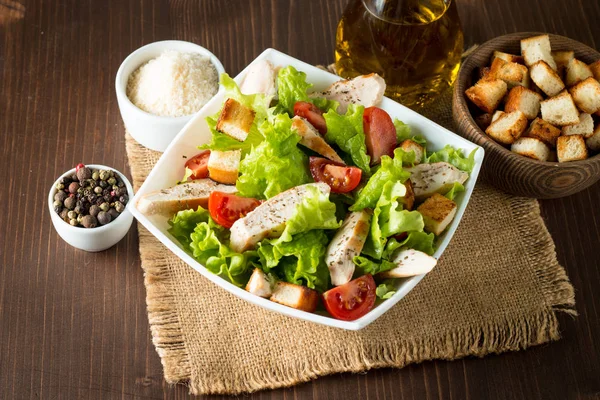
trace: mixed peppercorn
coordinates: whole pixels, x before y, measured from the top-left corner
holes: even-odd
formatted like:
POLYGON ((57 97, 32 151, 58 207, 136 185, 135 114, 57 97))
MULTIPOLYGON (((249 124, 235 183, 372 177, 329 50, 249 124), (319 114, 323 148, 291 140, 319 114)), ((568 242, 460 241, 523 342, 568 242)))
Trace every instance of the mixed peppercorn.
POLYGON ((74 174, 61 178, 56 185, 57 192, 54 197, 53 209, 66 222, 73 226, 78 226, 86 228, 93 228, 99 225, 106 225, 118 217, 124 210, 129 199, 126 186, 117 173, 111 170, 102 170, 92 169, 82 164, 78 164, 74 174))

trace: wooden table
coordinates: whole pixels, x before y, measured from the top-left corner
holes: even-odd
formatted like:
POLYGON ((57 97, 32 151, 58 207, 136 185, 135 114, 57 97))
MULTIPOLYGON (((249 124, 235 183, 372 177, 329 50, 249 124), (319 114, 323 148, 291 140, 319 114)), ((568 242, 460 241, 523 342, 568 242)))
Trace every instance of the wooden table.
MULTIPOLYGON (((227 71, 234 75, 267 47, 273 47, 313 64, 332 62, 335 27, 345 5, 346 0, 127 1, 121 0, 0 0, 0 169, 5 185, 0 194, 0 399, 79 398, 187 398, 185 386, 170 387, 163 381, 161 364, 151 342, 145 308, 145 296, 135 228, 113 249, 95 254, 74 250, 61 240, 51 226, 46 200, 49 187, 57 176, 81 161, 101 163, 127 172, 123 127, 114 92, 114 79, 119 64, 133 50, 152 41, 183 38, 211 49, 222 61, 227 71)), ((557 246, 558 255, 576 289, 578 318, 560 317, 563 340, 527 351, 451 362, 429 362, 400 369, 382 369, 363 374, 343 374, 326 377, 289 389, 257 393, 250 398, 329 399, 600 399, 600 183, 587 190, 565 199, 541 202, 543 215, 557 246)), ((457 0, 468 46, 509 32, 534 30, 563 34, 597 48, 600 44, 600 3, 596 0, 457 0)))

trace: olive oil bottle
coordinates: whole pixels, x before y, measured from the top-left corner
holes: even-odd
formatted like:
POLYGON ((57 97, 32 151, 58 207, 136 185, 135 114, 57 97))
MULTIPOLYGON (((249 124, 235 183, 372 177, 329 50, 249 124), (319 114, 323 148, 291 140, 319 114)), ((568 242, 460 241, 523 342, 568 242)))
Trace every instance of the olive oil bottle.
POLYGON ((345 78, 349 78, 373 72, 377 73, 385 79, 387 86, 386 95, 413 109, 418 109, 426 105, 455 81, 458 72, 463 46, 463 35, 455 1, 451 0, 351 0, 338 25, 336 37, 336 68, 339 75, 345 78))

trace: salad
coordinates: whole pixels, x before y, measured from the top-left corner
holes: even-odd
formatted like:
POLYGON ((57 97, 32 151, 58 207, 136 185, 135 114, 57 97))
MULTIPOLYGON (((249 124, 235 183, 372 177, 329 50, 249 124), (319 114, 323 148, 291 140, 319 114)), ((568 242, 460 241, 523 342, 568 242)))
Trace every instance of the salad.
POLYGON ((378 107, 386 87, 382 79, 374 74, 336 83, 324 92, 313 92, 305 74, 288 65, 277 70, 267 61, 250 71, 240 86, 226 74, 220 76, 226 99, 218 113, 206 119, 213 140, 199 148, 200 152, 185 162, 185 176, 175 187, 148 194, 137 205, 146 214, 156 212, 169 215, 170 232, 191 255, 206 268, 254 294, 291 307, 310 312, 324 308, 333 318, 354 320, 368 313, 378 301, 391 297, 395 292, 396 280, 429 272, 438 262, 433 256, 437 239, 453 219, 458 207, 453 198, 461 191, 475 163, 474 152, 468 155, 450 146, 434 151, 428 148, 425 138, 411 133, 411 128, 378 107))

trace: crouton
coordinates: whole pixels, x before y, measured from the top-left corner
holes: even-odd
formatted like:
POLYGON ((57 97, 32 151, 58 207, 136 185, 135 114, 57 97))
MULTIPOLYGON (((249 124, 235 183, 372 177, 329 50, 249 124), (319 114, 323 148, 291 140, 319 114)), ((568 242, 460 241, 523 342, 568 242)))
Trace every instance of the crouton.
POLYGON ((258 268, 255 268, 246 286, 247 291, 260 297, 267 298, 271 297, 272 293, 271 284, 267 276, 263 271, 258 268))
POLYGON ((550 147, 555 148, 557 139, 561 134, 561 129, 554 126, 544 120, 540 118, 536 118, 530 125, 530 126, 523 136, 534 138, 540 140, 550 147))
POLYGON ((437 260, 425 253, 414 249, 407 249, 399 252, 394 257, 392 261, 397 266, 389 270, 378 274, 377 277, 385 279, 390 278, 404 278, 417 275, 425 274, 431 271, 437 264, 437 260))
POLYGON ((479 81, 473 86, 466 90, 466 96, 477 106, 486 113, 493 113, 499 105, 507 91, 507 83, 500 79, 484 79, 479 81))
POLYGON ((401 143, 399 147, 403 149, 404 151, 408 153, 412 151, 415 153, 415 165, 420 163, 423 159, 424 153, 425 152, 423 146, 410 139, 406 139, 401 143))
POLYGON ((598 124, 598 125, 595 129, 592 135, 586 139, 586 144, 590 150, 595 151, 600 151, 600 124, 598 124))
POLYGON ((551 54, 554 60, 557 65, 557 71, 559 75, 563 76, 565 71, 568 64, 574 57, 574 51, 553 51, 551 54))
POLYGON ((455 202, 438 193, 434 193, 431 197, 427 198, 417 209, 423 217, 425 231, 439 235, 443 232, 453 219, 455 217, 457 210, 457 206, 455 202))
POLYGON ((597 61, 589 65, 590 70, 592 71, 593 75, 596 80, 600 81, 600 60, 597 61))
POLYGON ((568 63, 566 70, 565 82, 568 87, 570 87, 590 77, 594 77, 592 71, 588 65, 583 62, 579 60, 574 58, 568 63))
POLYGON ((527 127, 527 116, 519 110, 516 111, 502 114, 499 118, 490 125, 486 131, 487 134, 497 142, 508 145, 513 143, 516 139, 520 137, 527 127))
POLYGON ((314 312, 317 306, 319 298, 320 297, 318 292, 307 287, 280 281, 276 283, 274 290, 270 298, 271 301, 304 311, 310 312, 314 312))
POLYGON ((571 125, 579 123, 579 113, 571 96, 566 90, 557 95, 541 102, 541 109, 542 119, 556 126, 562 126, 571 125))
POLYGON ((539 61, 545 61, 553 70, 557 70, 557 65, 552 57, 550 40, 548 35, 541 35, 521 40, 520 42, 521 46, 521 53, 524 58, 525 64, 530 67, 539 61))
POLYGON ((515 63, 524 64, 524 60, 522 56, 515 55, 498 51, 494 51, 492 58, 492 63, 494 58, 498 58, 503 60, 507 62, 511 62, 515 63))
POLYGON ((507 62, 499 58, 494 58, 490 70, 490 78, 505 80, 509 89, 517 85, 524 86, 528 80, 528 70, 526 66, 512 62, 507 62))
POLYGON ((255 117, 255 111, 231 98, 228 98, 225 102, 222 110, 217 121, 216 130, 229 136, 239 141, 244 141, 247 137, 255 117))
POLYGON ((207 165, 210 178, 215 181, 225 184, 235 184, 237 180, 241 156, 241 150, 223 151, 212 150, 207 165))
POLYGON ((482 80, 490 76, 490 68, 488 67, 481 67, 477 69, 477 81, 482 80))
POLYGON ((562 135, 575 135, 579 134, 586 138, 590 137, 594 132, 594 123, 593 119, 591 115, 586 113, 579 114, 580 122, 577 124, 566 126, 562 128, 562 135))
POLYGON ((415 193, 413 187, 412 181, 409 178, 404 184, 406 188, 406 192, 404 196, 403 197, 398 199, 399 201, 403 203, 403 205, 404 209, 408 210, 412 210, 415 202, 415 193))
POLYGON ((541 95, 533 91, 521 86, 516 86, 509 91, 505 106, 505 112, 511 112, 519 110, 529 119, 533 119, 536 118, 540 110, 540 102, 544 99, 541 95))
POLYGON ((511 146, 511 151, 523 156, 533 159, 541 161, 549 161, 551 151, 545 143, 535 138, 529 137, 519 137, 511 146))
POLYGON ((492 121, 492 114, 488 113, 484 113, 475 117, 474 119, 476 123, 479 127, 480 129, 485 131, 492 121))
POLYGON ((592 77, 590 77, 570 88, 569 91, 577 107, 582 111, 586 113, 592 114, 600 110, 600 83, 592 77))
POLYGON ((559 162, 566 162, 571 161, 582 160, 586 159, 588 155, 585 141, 582 135, 571 135, 567 136, 560 136, 557 140, 557 154, 559 162))
POLYGON ((565 86, 559 75, 544 61, 539 61, 530 67, 530 74, 531 78, 538 88, 539 87, 547 96, 554 96, 561 92, 565 87, 565 86))
POLYGON ((498 118, 504 114, 505 114, 505 112, 501 110, 497 110, 492 116, 491 122, 495 122, 498 118))

